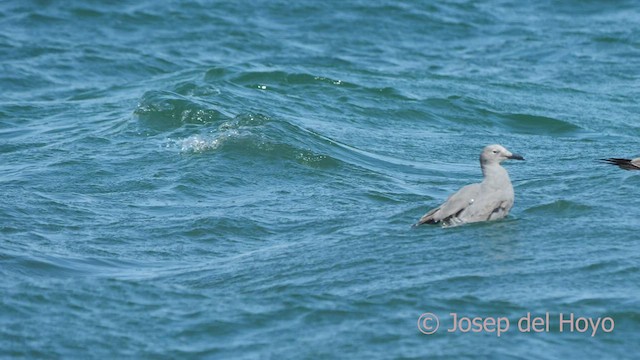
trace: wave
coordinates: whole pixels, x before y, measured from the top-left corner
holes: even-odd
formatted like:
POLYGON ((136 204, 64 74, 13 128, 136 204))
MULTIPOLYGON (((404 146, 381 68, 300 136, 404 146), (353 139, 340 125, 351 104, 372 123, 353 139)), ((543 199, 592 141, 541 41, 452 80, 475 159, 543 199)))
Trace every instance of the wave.
POLYGON ((514 114, 508 113, 500 115, 501 122, 504 126, 517 133, 528 134, 538 134, 542 135, 555 134, 567 134, 582 130, 579 126, 573 124, 567 121, 562 120, 549 117, 527 114, 514 114))
POLYGON ((386 85, 378 86, 374 83, 362 84, 355 75, 344 78, 339 78, 324 74, 313 74, 302 72, 290 72, 278 69, 256 70, 246 70, 223 68, 212 68, 207 70, 204 76, 205 83, 214 84, 223 82, 248 88, 271 91, 282 94, 290 94, 300 93, 300 89, 304 89, 304 93, 308 96, 316 90, 321 91, 322 95, 330 94, 334 98, 340 98, 348 94, 360 93, 374 96, 378 99, 402 100, 407 101, 416 99, 403 93, 397 88, 386 85))
POLYGON ((550 214, 562 215, 565 217, 577 217, 584 213, 592 210, 592 207, 572 201, 566 200, 558 200, 545 204, 537 205, 524 210, 525 213, 529 213, 550 214))
POLYGON ((134 112, 140 121, 150 128, 158 130, 167 130, 177 128, 185 124, 205 124, 228 120, 228 117, 222 111, 215 109, 215 105, 192 97, 184 96, 174 92, 166 91, 150 91, 145 93, 134 112))
POLYGON ((327 150, 317 140, 306 136, 305 132, 294 125, 283 120, 276 120, 262 114, 245 113, 218 124, 215 128, 205 127, 196 133, 185 137, 169 138, 166 144, 167 148, 177 148, 183 153, 211 153, 240 155, 244 157, 257 157, 278 160, 288 160, 312 167, 326 168, 339 166, 341 162, 329 155, 327 150))
POLYGON ((6 269, 16 273, 31 277, 61 277, 59 278, 82 276, 110 276, 118 273, 122 271, 127 271, 133 267, 144 267, 145 265, 141 263, 136 263, 124 260, 117 260, 95 257, 72 257, 57 255, 47 255, 43 254, 35 255, 11 255, 3 254, 4 259, 2 260, 6 269))
MULTIPOLYGON (((395 88, 380 88, 303 72, 288 72, 277 69, 252 71, 232 67, 200 68, 199 75, 189 74, 190 79, 177 84, 168 90, 152 90, 143 94, 134 114, 149 135, 163 135, 165 147, 185 153, 203 154, 208 153, 227 154, 232 152, 246 156, 259 156, 284 159, 315 167, 323 168, 344 165, 375 173, 394 177, 398 174, 441 175, 448 165, 439 163, 425 164, 364 150, 350 144, 337 141, 317 130, 306 126, 299 112, 286 108, 268 108, 274 101, 285 104, 297 95, 283 90, 287 86, 317 87, 321 92, 332 91, 331 97, 356 92, 376 92, 377 98, 398 97, 406 107, 381 111, 380 116, 390 117, 404 123, 429 121, 431 127, 467 131, 469 127, 481 131, 533 134, 555 134, 568 135, 582 129, 568 121, 539 115, 490 111, 490 105, 481 100, 462 96, 418 100, 405 96, 395 88), (255 91, 262 88, 275 90, 277 98, 259 95, 247 106, 246 97, 255 95, 255 91), (278 115, 264 115, 271 112, 278 115), (195 81, 194 76, 202 76, 195 81)), ((325 106, 321 102, 327 95, 323 94, 320 98, 304 99, 306 106, 325 106)), ((348 96, 344 101, 358 109, 368 104, 352 104, 348 96)))
POLYGON ((319 84, 332 85, 338 85, 349 88, 357 88, 357 85, 337 79, 333 79, 326 77, 313 75, 305 73, 291 73, 283 71, 252 71, 248 72, 244 72, 232 79, 234 82, 242 84, 260 84, 269 82, 273 82, 282 84, 301 85, 315 85, 319 84))
POLYGON ((531 135, 548 135, 550 134, 566 136, 583 130, 580 126, 576 125, 569 121, 547 116, 532 114, 503 112, 490 110, 490 106, 481 100, 468 97, 454 95, 446 98, 431 98, 424 100, 425 104, 429 106, 432 110, 438 110, 449 114, 450 121, 460 123, 466 127, 472 124, 476 127, 481 128, 503 128, 504 132, 531 135))
MULTIPOLYGON (((291 120, 285 118, 268 116, 258 112, 243 112, 234 116, 225 107, 218 105, 218 96, 226 96, 210 84, 184 82, 177 85, 170 91, 155 90, 146 92, 141 99, 134 113, 146 135, 163 135, 165 148, 176 149, 183 153, 200 153, 237 154, 287 160, 314 167, 325 168, 347 165, 353 168, 363 169, 367 173, 373 172, 391 174, 397 170, 404 173, 425 173, 424 165, 364 150, 337 141, 315 130, 296 124, 291 120)), ((318 79, 305 75, 296 75, 289 78, 300 83, 320 81, 327 83, 335 80, 318 79)))

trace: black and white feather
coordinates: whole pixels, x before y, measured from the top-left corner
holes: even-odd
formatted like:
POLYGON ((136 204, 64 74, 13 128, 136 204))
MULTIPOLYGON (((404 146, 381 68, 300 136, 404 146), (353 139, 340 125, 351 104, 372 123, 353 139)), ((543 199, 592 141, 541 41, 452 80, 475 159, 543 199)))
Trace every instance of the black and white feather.
POLYGON ((631 159, 619 158, 610 158, 606 159, 602 159, 602 161, 606 162, 606 163, 618 166, 623 169, 628 170, 640 170, 640 158, 631 159))

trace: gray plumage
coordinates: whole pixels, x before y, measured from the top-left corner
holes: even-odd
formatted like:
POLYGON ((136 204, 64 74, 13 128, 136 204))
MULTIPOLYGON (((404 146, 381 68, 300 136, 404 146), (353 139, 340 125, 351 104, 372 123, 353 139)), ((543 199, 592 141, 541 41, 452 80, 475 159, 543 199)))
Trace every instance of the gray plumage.
POLYGON ((621 168, 627 170, 640 170, 640 158, 631 159, 617 158, 610 158, 608 159, 601 159, 604 161, 610 164, 619 166, 621 168))
POLYGON ((514 191, 508 173, 500 164, 503 160, 510 159, 525 160, 522 156, 513 154, 501 145, 489 145, 484 148, 480 156, 480 160, 483 176, 483 182, 465 186, 451 196, 440 206, 426 213, 414 226, 425 224, 440 224, 444 227, 461 225, 467 223, 496 220, 507 216, 514 203, 514 191))

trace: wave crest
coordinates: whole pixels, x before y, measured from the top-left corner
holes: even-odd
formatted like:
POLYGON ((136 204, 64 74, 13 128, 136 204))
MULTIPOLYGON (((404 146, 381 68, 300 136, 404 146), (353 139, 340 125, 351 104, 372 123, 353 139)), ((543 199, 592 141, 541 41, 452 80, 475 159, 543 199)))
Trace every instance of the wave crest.
POLYGON ((198 153, 217 152, 225 154, 239 154, 245 157, 260 157, 275 160, 290 160, 302 164, 314 167, 330 167, 337 166, 340 162, 328 155, 321 153, 312 139, 308 139, 308 134, 295 126, 285 121, 272 119, 262 114, 245 113, 218 125, 217 129, 169 141, 169 147, 176 146, 182 153, 198 153))
MULTIPOLYGON (((184 96, 174 92, 166 91, 150 91, 145 93, 134 112, 140 121, 152 128, 159 130, 165 130, 177 128, 185 124, 208 124, 229 119, 222 111, 215 109, 215 105, 210 103, 205 103, 201 100, 191 97, 184 96)), ((188 87, 187 91, 194 91, 192 87, 188 87)))

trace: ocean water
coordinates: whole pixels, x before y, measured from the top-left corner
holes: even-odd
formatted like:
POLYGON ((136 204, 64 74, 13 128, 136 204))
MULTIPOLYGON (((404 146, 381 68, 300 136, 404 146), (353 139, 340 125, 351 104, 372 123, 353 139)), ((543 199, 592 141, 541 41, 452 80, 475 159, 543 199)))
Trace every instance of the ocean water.
POLYGON ((640 351, 640 244, 638 240, 640 172, 625 171, 597 161, 602 158, 640 156, 640 8, 635 1, 338 1, 54 1, 8 0, 0 4, 0 358, 100 359, 111 358, 330 359, 339 358, 634 359, 640 351), (499 143, 528 160, 506 163, 517 196, 513 210, 505 220, 444 229, 436 226, 410 227, 417 219, 463 185, 482 179, 477 158, 484 145, 499 143), (490 322, 480 329, 463 322, 452 332, 454 318, 506 319, 511 327, 499 335, 490 322), (539 317, 549 326, 527 332, 521 319, 539 317), (425 336, 435 323, 418 320, 424 312, 439 317, 439 331, 425 336), (584 326, 589 318, 599 326, 595 334, 584 326))

